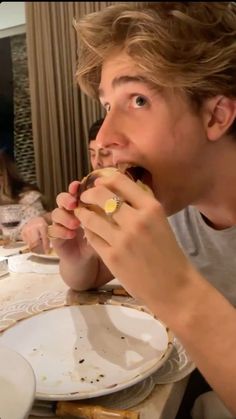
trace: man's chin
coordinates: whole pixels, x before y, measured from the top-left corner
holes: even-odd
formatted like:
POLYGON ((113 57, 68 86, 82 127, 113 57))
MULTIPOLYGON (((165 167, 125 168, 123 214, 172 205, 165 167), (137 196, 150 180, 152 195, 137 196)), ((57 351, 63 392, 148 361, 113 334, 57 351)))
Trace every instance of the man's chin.
POLYGON ((184 209, 187 205, 183 205, 176 199, 172 197, 163 196, 156 190, 155 185, 153 185, 152 190, 152 192, 157 201, 161 204, 167 217, 169 217, 184 209))

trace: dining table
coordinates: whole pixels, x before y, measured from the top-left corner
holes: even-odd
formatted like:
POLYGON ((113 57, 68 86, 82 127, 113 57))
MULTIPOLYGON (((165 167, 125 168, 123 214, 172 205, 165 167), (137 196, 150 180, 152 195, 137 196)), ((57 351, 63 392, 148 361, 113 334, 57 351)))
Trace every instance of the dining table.
MULTIPOLYGON (((120 304, 134 307, 138 307, 142 304, 135 300, 124 290, 119 281, 115 279, 98 290, 79 292, 71 290, 63 280, 59 271, 59 261, 52 261, 45 260, 45 267, 41 270, 27 268, 30 259, 33 260, 34 266, 37 266, 37 256, 33 255, 24 243, 20 243, 17 247, 7 248, 0 245, 0 257, 6 261, 6 270, 0 277, 0 334, 16 323, 32 315, 36 315, 40 312, 54 309, 59 307, 80 304, 94 304, 106 301, 113 304, 120 304), (10 265, 14 259, 22 258, 21 263, 17 265, 17 263, 10 265)), ((177 373, 162 383, 157 382, 148 396, 133 406, 132 410, 139 413, 140 419, 174 419, 177 413, 182 400, 191 373, 195 367, 188 357, 189 364, 182 375, 177 373)), ((30 419, 36 419, 43 416, 35 414, 32 410, 29 416, 30 419)), ((42 267, 42 257, 38 265, 42 267)))

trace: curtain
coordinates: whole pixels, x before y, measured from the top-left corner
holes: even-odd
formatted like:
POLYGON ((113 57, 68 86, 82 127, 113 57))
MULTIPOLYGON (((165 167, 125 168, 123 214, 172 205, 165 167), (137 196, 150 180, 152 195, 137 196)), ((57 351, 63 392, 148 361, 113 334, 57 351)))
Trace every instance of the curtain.
POLYGON ((56 206, 55 198, 59 192, 67 190, 69 184, 72 180, 80 179, 89 172, 89 158, 87 150, 88 130, 91 124, 97 119, 103 116, 103 111, 99 103, 85 96, 76 84, 75 77, 77 58, 77 43, 76 32, 73 26, 73 18, 78 19, 85 14, 100 10, 115 2, 26 2, 26 31, 31 103, 32 123, 37 182, 40 189, 47 199, 50 210, 56 206))

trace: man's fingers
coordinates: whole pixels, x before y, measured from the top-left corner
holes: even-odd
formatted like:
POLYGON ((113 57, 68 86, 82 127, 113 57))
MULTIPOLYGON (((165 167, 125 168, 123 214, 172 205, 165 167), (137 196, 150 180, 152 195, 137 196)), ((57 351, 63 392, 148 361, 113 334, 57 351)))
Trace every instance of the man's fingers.
POLYGON ((69 229, 73 230, 78 228, 80 224, 80 222, 76 216, 75 216, 73 211, 69 212, 67 210, 59 208, 57 208, 53 210, 52 218, 53 222, 53 224, 59 224, 69 229))
POLYGON ((73 239, 75 236, 76 238, 77 230, 71 230, 59 224, 53 224, 48 227, 48 239, 52 241, 59 239, 65 240, 69 239, 73 239))
POLYGON ((67 210, 72 210, 76 208, 77 204, 77 199, 73 196, 65 192, 62 192, 57 196, 56 201, 57 205, 60 209, 64 208, 67 210))
MULTIPOLYGON (((154 196, 150 188, 146 188, 144 184, 135 182, 130 179, 125 175, 118 172, 113 175, 109 177, 99 178, 95 180, 95 185, 103 185, 119 196, 125 201, 129 203, 133 208, 138 209, 142 208, 152 200, 154 196)), ((84 195, 82 194, 81 199, 84 195)))
POLYGON ((75 195, 77 193, 79 185, 80 185, 80 182, 78 181, 73 181, 69 186, 68 190, 70 194, 75 195))

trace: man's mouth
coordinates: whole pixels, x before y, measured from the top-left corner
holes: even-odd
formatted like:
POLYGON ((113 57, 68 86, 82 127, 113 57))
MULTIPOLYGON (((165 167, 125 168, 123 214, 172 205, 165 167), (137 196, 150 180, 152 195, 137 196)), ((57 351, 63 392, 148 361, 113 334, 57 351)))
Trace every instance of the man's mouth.
POLYGON ((132 179, 136 182, 139 181, 143 183, 152 189, 152 177, 151 173, 144 168, 140 166, 128 164, 129 163, 119 163, 121 164, 117 164, 117 168, 122 172, 126 174, 132 179))
POLYGON ((96 179, 101 176, 111 176, 117 170, 125 174, 133 180, 134 182, 139 183, 143 186, 143 189, 151 189, 152 191, 152 178, 151 174, 147 170, 140 166, 133 165, 125 163, 121 163, 114 166, 107 167, 105 168, 97 169, 93 171, 83 178, 80 184, 77 194, 77 198, 80 199, 80 195, 86 190, 92 188, 96 179), (148 187, 146 188, 145 185, 148 187))

